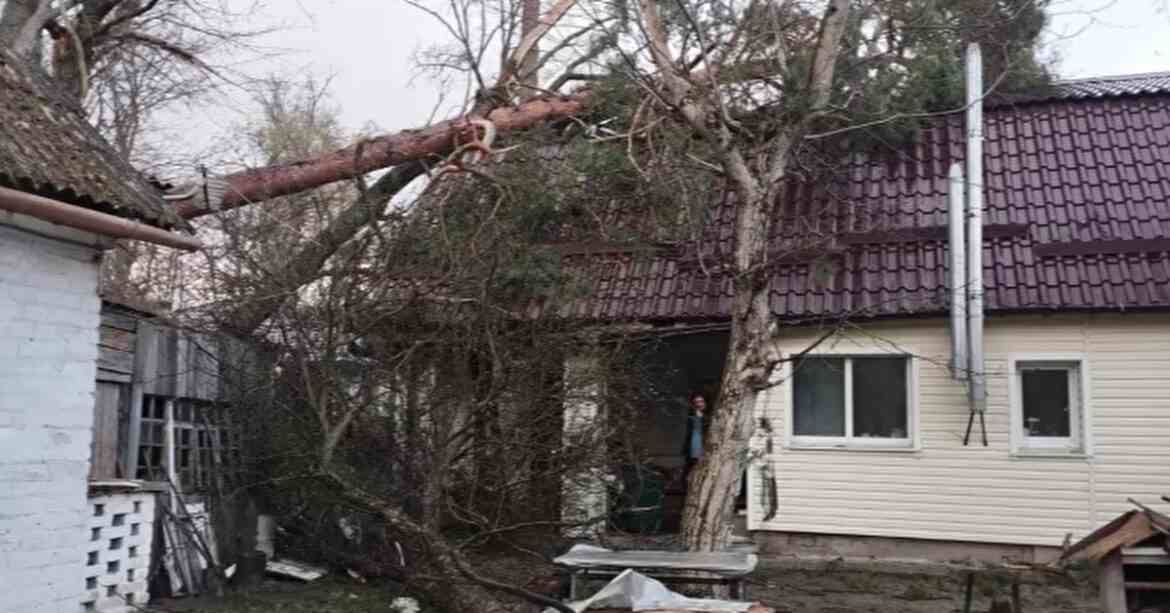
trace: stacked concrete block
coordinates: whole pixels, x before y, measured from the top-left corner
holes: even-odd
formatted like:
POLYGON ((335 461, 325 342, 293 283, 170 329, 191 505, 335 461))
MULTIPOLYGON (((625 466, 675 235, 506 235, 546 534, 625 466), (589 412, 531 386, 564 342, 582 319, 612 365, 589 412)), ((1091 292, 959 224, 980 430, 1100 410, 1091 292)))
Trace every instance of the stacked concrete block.
POLYGON ((94 496, 89 499, 88 542, 83 562, 85 566, 85 595, 82 601, 82 611, 96 611, 102 613, 132 613, 149 600, 147 581, 154 529, 156 494, 148 492, 127 492, 94 496))

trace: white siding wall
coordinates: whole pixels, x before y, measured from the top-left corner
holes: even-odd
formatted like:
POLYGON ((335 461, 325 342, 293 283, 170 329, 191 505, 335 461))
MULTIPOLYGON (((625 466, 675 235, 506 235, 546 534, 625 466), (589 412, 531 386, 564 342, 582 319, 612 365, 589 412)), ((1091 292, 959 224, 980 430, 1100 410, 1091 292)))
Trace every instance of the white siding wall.
MULTIPOLYGON (((778 483, 778 514, 765 523, 758 468, 750 472, 752 485, 750 529, 1059 546, 1068 531, 1079 537, 1128 508, 1127 496, 1156 503, 1160 494, 1170 494, 1170 316, 1150 314, 989 317, 986 332, 988 383, 988 447, 982 447, 977 428, 966 448, 961 443, 968 415, 965 386, 948 374, 949 338, 946 320, 880 323, 845 331, 821 347, 845 351, 903 351, 917 355, 918 449, 897 451, 802 450, 786 447, 791 386, 785 381, 761 397, 756 412, 772 421, 773 453, 758 461, 771 461, 778 483), (1091 455, 1077 458, 1014 458, 1009 447, 1009 406, 1006 370, 1009 354, 1083 354, 1088 364, 1091 455)), ((792 329, 784 343, 786 354, 807 348, 823 331, 792 329)), ((766 434, 758 432, 753 444, 762 451, 766 434)))
POLYGON ((87 477, 91 440, 100 302, 97 293, 98 266, 94 250, 34 235, 0 224, 0 613, 78 612, 85 591, 84 574, 87 540, 87 477))

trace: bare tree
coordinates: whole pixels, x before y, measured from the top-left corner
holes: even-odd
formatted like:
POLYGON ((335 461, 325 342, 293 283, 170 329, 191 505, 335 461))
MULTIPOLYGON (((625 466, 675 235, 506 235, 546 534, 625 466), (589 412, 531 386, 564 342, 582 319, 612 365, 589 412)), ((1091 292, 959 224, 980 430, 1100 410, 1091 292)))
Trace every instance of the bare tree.
MULTIPOLYGON (((11 0, 0 4, 0 42, 42 66, 66 96, 73 98, 116 150, 147 176, 161 177, 190 171, 190 156, 171 147, 174 137, 157 118, 180 105, 196 105, 239 85, 240 76, 222 61, 258 54, 251 41, 268 30, 247 25, 256 12, 251 8, 235 9, 222 0, 101 0, 69 1, 11 0)), ((138 302, 168 303, 172 298, 168 290, 183 283, 176 253, 141 243, 122 240, 103 262, 103 292, 111 297, 138 302)))

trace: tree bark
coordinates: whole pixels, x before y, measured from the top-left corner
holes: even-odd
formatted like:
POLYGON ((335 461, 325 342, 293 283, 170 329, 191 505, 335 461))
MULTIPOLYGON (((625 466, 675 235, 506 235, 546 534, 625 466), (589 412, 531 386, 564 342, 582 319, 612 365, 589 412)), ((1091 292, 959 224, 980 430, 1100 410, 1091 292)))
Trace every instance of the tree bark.
MULTIPOLYGON (((758 395, 765 389, 780 356, 775 352, 775 328, 769 302, 768 238, 772 224, 772 205, 774 194, 769 190, 762 190, 747 170, 746 163, 738 157, 725 163, 739 202, 736 219, 735 274, 731 330, 719 396, 705 444, 707 451, 690 477, 682 525, 684 541, 691 550, 713 551, 725 548, 730 538, 734 505, 743 472, 747 467, 749 442, 753 429, 754 409, 758 395)), ((789 147, 777 148, 786 153, 792 144, 789 139, 789 147)))
MULTIPOLYGON (((770 310, 769 297, 768 238, 775 223, 790 153, 809 122, 828 104, 849 7, 849 0, 833 0, 826 11, 808 80, 810 107, 804 116, 781 127, 770 141, 761 182, 738 148, 732 145, 726 124, 714 134, 723 146, 722 165, 737 199, 734 257, 734 293, 729 344, 719 396, 705 446, 707 451, 690 477, 682 524, 683 540, 691 550, 710 551, 726 548, 731 535, 734 504, 747 463, 756 402, 782 358, 776 347, 777 324, 770 310)), ((713 115, 710 105, 701 113, 687 112, 686 84, 674 84, 677 103, 698 132, 705 128, 695 120, 713 115)), ((651 43, 651 51, 657 55, 665 55, 664 36, 651 43)), ((660 69, 666 60, 655 57, 660 69)))
POLYGON ((327 226, 281 267, 280 271, 252 293, 253 298, 242 302, 234 311, 224 318, 225 326, 235 334, 245 336, 250 335, 283 306, 287 299, 316 277, 323 265, 339 248, 380 215, 391 198, 425 170, 425 166, 417 161, 398 165, 382 176, 353 203, 338 213, 327 226))
POLYGON ((43 5, 41 0, 9 0, 4 4, 0 18, 0 47, 5 47, 37 64, 40 60, 39 33, 45 17, 44 10, 48 5, 47 0, 43 5))
MULTIPOLYGON (((176 203, 176 211, 185 218, 192 218, 281 196, 297 193, 323 185, 360 176, 379 169, 415 161, 435 160, 458 145, 472 140, 474 127, 469 121, 470 117, 462 117, 437 123, 424 129, 402 131, 366 140, 316 159, 247 170, 224 177, 228 186, 221 202, 209 208, 193 199, 176 203)), ((528 128, 579 113, 586 108, 591 94, 586 90, 570 95, 535 99, 516 106, 493 109, 487 116, 499 132, 528 128)))
MULTIPOLYGON (((538 66, 539 58, 539 45, 534 43, 527 51, 521 59, 519 73, 521 86, 525 89, 521 93, 522 99, 530 99, 537 95, 540 82, 538 66)), ((540 0, 522 0, 521 27, 521 33, 522 39, 527 37, 532 33, 536 31, 539 24, 540 12, 540 0)))

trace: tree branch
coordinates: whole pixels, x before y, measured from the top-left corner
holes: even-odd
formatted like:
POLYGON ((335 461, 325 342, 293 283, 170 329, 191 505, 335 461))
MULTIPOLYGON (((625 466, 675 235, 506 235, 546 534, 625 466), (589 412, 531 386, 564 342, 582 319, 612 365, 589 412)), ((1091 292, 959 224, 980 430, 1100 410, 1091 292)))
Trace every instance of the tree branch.
POLYGON ((840 46, 849 14, 850 0, 832 0, 822 21, 820 34, 808 83, 810 93, 811 110, 816 113, 828 103, 832 90, 836 61, 840 53, 840 46))
POLYGON ((577 0, 558 0, 551 9, 539 18, 538 25, 524 35, 504 67, 496 86, 507 86, 510 80, 516 77, 524 59, 543 37, 564 15, 569 9, 575 5, 577 0))

